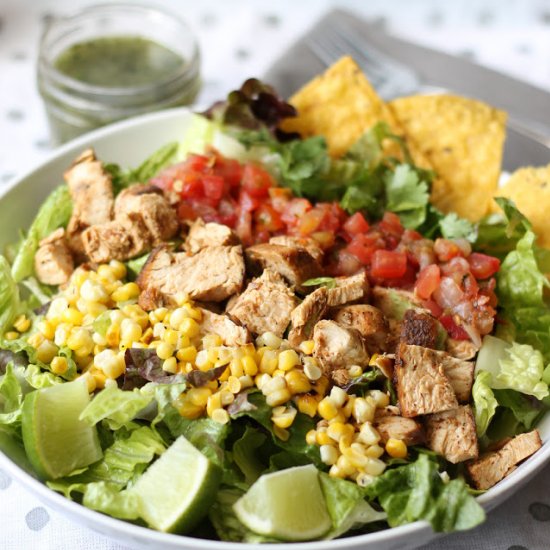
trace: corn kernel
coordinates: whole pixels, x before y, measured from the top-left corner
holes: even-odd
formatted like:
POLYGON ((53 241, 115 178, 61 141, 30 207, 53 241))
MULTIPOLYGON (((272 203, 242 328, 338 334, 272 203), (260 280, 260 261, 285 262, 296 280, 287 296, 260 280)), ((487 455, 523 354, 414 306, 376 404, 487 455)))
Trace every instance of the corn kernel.
POLYGON ((18 339, 20 335, 19 334, 18 332, 12 331, 8 331, 4 336, 6 340, 10 341, 18 339))
POLYGON ((74 325, 82 325, 84 317, 84 314, 80 311, 72 307, 69 307, 63 311, 62 318, 63 321, 74 325))
POLYGON ((272 375, 278 366, 278 359, 277 352, 273 350, 266 350, 263 354, 260 363, 259 369, 261 373, 266 373, 272 375))
POLYGON ((267 346, 273 349, 279 348, 283 340, 272 332, 266 332, 256 338, 256 345, 259 347, 267 346))
MULTIPOLYGON (((70 334, 70 325, 64 324, 66 323, 61 323, 56 327, 54 339, 55 344, 60 347, 66 344, 68 338, 70 334)), ((38 347, 31 341, 32 336, 29 340, 29 344, 34 347, 38 347)))
POLYGON ((139 324, 143 331, 149 326, 149 318, 147 313, 137 304, 131 304, 124 306, 123 311, 125 314, 139 324))
POLYGON ((194 388, 190 389, 187 393, 187 399, 193 404, 200 407, 205 408, 208 402, 208 398, 212 395, 212 391, 208 388, 204 387, 194 388))
POLYGON ((96 382, 95 378, 88 372, 87 372, 83 374, 78 378, 86 380, 85 381, 87 386, 88 393, 91 393, 95 391, 97 385, 96 382))
POLYGON ((82 298, 86 301, 91 302, 105 302, 109 297, 104 287, 101 283, 88 279, 84 281, 84 282, 80 288, 80 294, 82 298))
POLYGON ((287 388, 285 378, 277 376, 267 380, 267 379, 263 382, 262 387, 262 393, 267 396, 271 393, 287 388))
POLYGON ((98 370, 94 369, 93 369, 89 371, 89 372, 94 379, 97 388, 101 389, 105 387, 107 380, 107 379, 104 373, 98 370))
POLYGON ((316 365, 312 364, 304 364, 304 372, 309 380, 313 381, 317 381, 321 378, 322 374, 322 370, 316 365))
POLYGON ((36 350, 36 358, 43 363, 49 364, 52 360, 58 353, 58 347, 48 340, 44 340, 36 350))
POLYGON ((117 347, 120 342, 120 325, 112 323, 108 328, 105 336, 107 345, 111 347, 117 347))
POLYGON ((188 419, 194 419, 198 418, 203 415, 204 408, 193 404, 190 400, 185 397, 180 396, 180 398, 176 399, 174 403, 175 408, 176 408, 181 416, 188 419))
POLYGON ((174 357, 169 357, 169 358, 163 361, 162 369, 166 372, 173 374, 176 374, 178 371, 177 359, 174 357))
POLYGON ((358 440, 365 444, 369 446, 374 445, 378 443, 380 439, 380 435, 370 422, 364 422, 361 427, 358 436, 358 440))
POLYGON ((178 332, 172 329, 167 329, 163 331, 162 339, 167 343, 175 347, 177 346, 179 338, 179 336, 178 332))
POLYGON ((384 453, 384 448, 377 444, 376 444, 369 447, 368 448, 365 453, 368 457, 373 458, 380 458, 384 453))
POLYGON ((376 353, 371 356, 368 364, 372 367, 376 367, 377 366, 377 362, 380 356, 376 353))
POLYGON ((142 336, 142 328, 137 322, 129 318, 125 318, 122 322, 120 326, 120 338, 125 342, 135 342, 139 340, 142 336))
POLYGON ((326 397, 318 403, 318 413, 323 419, 329 420, 334 417, 338 414, 338 410, 336 406, 333 401, 326 397))
POLYGON ((116 289, 111 295, 111 298, 116 302, 123 302, 131 300, 138 297, 140 293, 139 286, 134 282, 129 282, 116 289))
POLYGON ((212 394, 208 399, 207 402, 207 413, 209 417, 212 417, 212 413, 216 410, 222 408, 222 405, 220 392, 212 394))
POLYGON ((258 367, 255 360, 253 356, 249 355, 245 355, 241 360, 243 370, 245 375, 251 376, 255 376, 258 372, 258 367))
POLYGON ((307 395, 299 395, 296 399, 296 403, 300 412, 309 416, 313 418, 316 415, 318 403, 316 399, 313 396, 305 394, 307 395))
POLYGON ((196 320, 190 317, 183 319, 178 329, 190 338, 195 338, 200 332, 200 327, 196 320))
POLYGON ((354 403, 353 410, 353 415, 357 422, 361 423, 368 422, 372 422, 374 418, 375 406, 374 404, 364 398, 357 397, 354 403))
MULTIPOLYGON (((43 335, 39 332, 32 334, 27 340, 28 344, 33 347, 37 349, 44 341, 45 339, 43 335)), ((20 334, 15 333, 18 338, 20 334)))
POLYGON ((224 409, 223 408, 219 408, 219 409, 214 410, 211 417, 214 421, 219 423, 222 424, 226 424, 229 422, 230 418, 228 412, 224 409))
POLYGON ((92 352, 94 345, 90 332, 84 328, 77 328, 72 330, 70 335, 67 340, 67 346, 72 350, 81 352, 81 355, 88 354, 92 352))
POLYGON ((359 473, 356 479, 356 483, 361 487, 366 487, 372 483, 375 479, 375 477, 371 475, 362 472, 360 473, 359 473))
POLYGON ((275 425, 273 429, 275 436, 279 439, 283 441, 288 441, 290 434, 288 430, 283 428, 281 428, 275 425))
POLYGON ((388 394, 380 390, 370 390, 367 395, 373 399, 377 408, 384 408, 390 404, 390 398, 388 394))
POLYGON ((327 433, 331 439, 337 442, 340 441, 341 437, 348 435, 353 435, 355 429, 349 424, 345 424, 341 422, 332 422, 327 428, 327 433))
POLYGON ((112 260, 108 263, 111 269, 114 276, 118 279, 122 279, 126 276, 127 270, 125 264, 117 260, 112 260))
POLYGON ((347 400, 343 408, 342 407, 342 412, 346 419, 350 417, 352 414, 354 404, 356 397, 357 396, 351 395, 349 395, 347 400))
POLYGON ((324 445, 329 445, 333 443, 333 442, 326 432, 326 429, 318 429, 316 433, 316 441, 319 446, 324 445))
POLYGON ((265 373, 260 373, 262 374, 257 374, 254 379, 254 383, 258 389, 262 390, 262 389, 266 382, 270 381, 271 380, 271 376, 269 374, 265 373))
POLYGON ((225 390, 224 390, 220 392, 221 404, 223 406, 227 406, 234 402, 235 396, 235 395, 229 391, 225 390))
POLYGON ((297 412, 296 408, 290 407, 278 406, 273 409, 271 419, 274 425, 285 429, 290 427, 296 418, 297 412))
POLYGON ((341 388, 335 385, 331 390, 329 396, 332 402, 339 408, 343 407, 346 401, 347 397, 347 393, 341 388))
POLYGON ((268 394, 266 397, 266 403, 271 407, 275 407, 283 404, 289 401, 291 397, 289 390, 285 386, 285 388, 277 390, 268 394))
POLYGON ((297 353, 292 349, 281 351, 278 357, 278 368, 283 371, 290 371, 294 367, 300 364, 300 359, 297 353))
POLYGON ((20 332, 21 333, 28 331, 31 325, 31 321, 24 315, 20 315, 15 321, 13 324, 14 328, 20 332))
POLYGON ((344 472, 335 464, 330 468, 329 472, 329 476, 339 478, 345 478, 346 476, 344 472))
MULTIPOLYGON (((338 442, 338 446, 340 450, 340 452, 342 452, 347 448, 351 446, 353 442, 354 433, 346 433, 342 435, 341 436, 338 442)), ((328 430, 327 428, 327 432, 328 434, 328 430)))
POLYGON ((156 322, 163 321, 166 316, 168 312, 168 308, 163 307, 155 309, 152 313, 151 311, 149 315, 153 314, 156 319, 155 323, 156 322))
POLYGON ((342 454, 338 459, 336 464, 345 477, 350 476, 355 472, 355 468, 349 459, 349 458, 342 454))
POLYGON ((332 445, 322 445, 320 448, 320 456, 323 463, 330 466, 334 465, 338 461, 339 454, 336 448, 332 445))
POLYGON ((314 341, 312 340, 306 340, 302 342, 301 343, 299 347, 299 348, 301 352, 307 355, 311 355, 313 353, 314 345, 314 341))
POLYGON ((363 372, 363 369, 358 365, 353 365, 348 368, 349 377, 354 378, 361 376, 363 372))
POLYGON ((178 350, 176 353, 176 356, 179 361, 194 362, 197 356, 197 350, 195 346, 188 346, 178 350))
POLYGON ((174 350, 175 352, 174 346, 171 345, 165 342, 161 342, 156 348, 156 353, 159 358, 164 360, 168 359, 173 356, 174 350))
POLYGON ((286 373, 285 378, 289 389, 293 395, 303 393, 309 392, 312 388, 311 384, 309 380, 303 371, 294 369, 286 373))
POLYGON ((239 378, 238 378, 234 376, 230 376, 228 379, 227 384, 228 382, 228 388, 231 393, 236 394, 240 392, 241 390, 241 384, 239 378))
POLYGON ((62 356, 55 356, 51 361, 50 367, 52 372, 57 375, 62 375, 66 373, 68 369, 68 362, 66 358, 62 356))
POLYGON ((364 472, 372 476, 378 476, 382 474, 386 468, 386 464, 382 461, 376 458, 368 458, 368 463, 364 468, 364 472))
POLYGON ((389 455, 394 458, 405 458, 407 455, 407 447, 405 443, 401 440, 393 438, 389 438, 385 446, 385 449, 388 454, 389 455))
POLYGON ((316 430, 312 429, 306 433, 306 437, 305 437, 307 445, 315 445, 317 441, 316 440, 316 430))

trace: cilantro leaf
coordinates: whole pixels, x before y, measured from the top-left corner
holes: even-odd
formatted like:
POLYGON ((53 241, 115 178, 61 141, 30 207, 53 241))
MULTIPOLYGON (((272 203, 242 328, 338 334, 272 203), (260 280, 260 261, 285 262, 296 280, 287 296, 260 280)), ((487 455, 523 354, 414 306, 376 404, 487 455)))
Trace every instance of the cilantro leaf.
POLYGON ((443 237, 447 239, 451 239, 464 238, 471 242, 475 242, 477 235, 477 230, 474 224, 473 224, 468 220, 464 218, 460 218, 456 213, 453 212, 448 214, 439 221, 439 226, 443 237))

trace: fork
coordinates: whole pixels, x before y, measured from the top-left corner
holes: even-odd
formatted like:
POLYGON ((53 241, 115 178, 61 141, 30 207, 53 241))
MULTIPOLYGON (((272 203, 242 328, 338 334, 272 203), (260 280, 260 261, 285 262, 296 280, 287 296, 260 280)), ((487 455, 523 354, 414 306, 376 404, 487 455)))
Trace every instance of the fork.
POLYGON ((344 55, 351 55, 365 73, 380 96, 386 100, 406 95, 420 90, 427 91, 427 86, 422 86, 420 78, 415 71, 372 46, 367 39, 354 29, 338 20, 334 20, 324 27, 323 31, 310 36, 306 41, 308 47, 316 57, 328 66, 344 55))

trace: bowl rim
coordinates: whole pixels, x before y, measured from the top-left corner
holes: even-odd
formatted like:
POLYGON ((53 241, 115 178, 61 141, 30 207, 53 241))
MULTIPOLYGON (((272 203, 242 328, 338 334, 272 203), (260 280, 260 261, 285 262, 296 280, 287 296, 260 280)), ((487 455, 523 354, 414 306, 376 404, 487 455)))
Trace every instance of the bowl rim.
MULTIPOLYGON (((169 547, 194 548, 201 550, 238 550, 244 548, 265 548, 264 545, 253 543, 241 543, 203 539, 161 532, 112 517, 90 509, 65 497, 53 490, 23 469, 0 450, 0 466, 17 481, 47 505, 51 503, 55 509, 63 511, 65 517, 90 529, 92 523, 107 529, 101 534, 112 537, 106 530, 160 545, 165 544, 169 547)), ((67 154, 82 147, 91 147, 93 142, 125 130, 137 128, 150 122, 160 122, 175 117, 189 117, 195 112, 189 107, 178 107, 137 116, 105 126, 72 140, 56 149, 29 169, 18 175, 5 184, 0 191, 0 202, 12 190, 39 172, 46 166, 57 161, 67 154)), ((373 546, 379 543, 425 534, 431 530, 429 523, 423 520, 374 532, 340 539, 300 542, 275 543, 268 546, 274 550, 331 550, 358 549, 368 544, 373 546)), ((521 487, 550 461, 550 442, 548 439, 539 450, 495 486, 475 499, 487 512, 521 487)), ((442 535, 432 532, 433 537, 442 535)))

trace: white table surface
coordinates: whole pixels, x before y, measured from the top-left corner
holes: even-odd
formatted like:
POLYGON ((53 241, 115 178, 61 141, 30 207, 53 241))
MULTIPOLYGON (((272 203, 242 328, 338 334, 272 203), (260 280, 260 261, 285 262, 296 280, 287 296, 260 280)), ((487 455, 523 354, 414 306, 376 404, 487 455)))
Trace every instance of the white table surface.
MULTIPOLYGON (((410 40, 468 58, 541 87, 550 91, 550 0, 464 0, 460 1, 416 0, 368 0, 364 1, 296 0, 261 1, 245 0, 203 0, 191 2, 179 0, 149 0, 178 12, 187 19, 198 35, 202 50, 204 86, 199 98, 201 105, 222 97, 248 77, 263 74, 274 60, 329 8, 336 5, 352 9, 366 17, 381 19, 388 29, 410 40)), ((86 0, 0 0, 0 186, 45 158, 51 150, 43 107, 35 85, 35 63, 37 44, 44 21, 53 16, 67 13, 93 3, 86 0)), ((0 470, 0 550, 74 550, 116 550, 122 547, 74 524, 44 506, 0 470)), ((452 535, 427 546, 424 550, 447 549, 541 550, 550 548, 550 468, 547 468, 516 496, 490 514, 486 524, 470 533, 452 535)))

